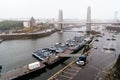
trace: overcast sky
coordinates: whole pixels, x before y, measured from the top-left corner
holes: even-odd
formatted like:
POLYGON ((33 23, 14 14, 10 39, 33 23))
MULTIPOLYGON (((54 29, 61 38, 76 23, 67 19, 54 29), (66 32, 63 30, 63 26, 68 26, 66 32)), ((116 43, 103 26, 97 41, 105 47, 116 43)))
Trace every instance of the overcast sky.
POLYGON ((28 18, 32 16, 36 18, 57 18, 58 16, 58 10, 61 9, 63 10, 64 18, 68 18, 72 19, 70 18, 85 19, 86 17, 87 11, 87 7, 90 6, 91 6, 92 18, 93 19, 112 19, 114 18, 114 14, 116 10, 117 11, 116 13, 119 18, 120 18, 120 0, 0 0, 0 18, 28 18))

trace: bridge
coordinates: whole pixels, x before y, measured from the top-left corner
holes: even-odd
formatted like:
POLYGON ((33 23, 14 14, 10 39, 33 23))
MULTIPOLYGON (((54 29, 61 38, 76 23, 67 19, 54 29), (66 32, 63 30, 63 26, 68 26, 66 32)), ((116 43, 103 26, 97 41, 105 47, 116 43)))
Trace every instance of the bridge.
MULTIPOLYGON (((91 30, 91 25, 100 24, 120 24, 120 22, 119 21, 113 22, 93 22, 91 19, 91 8, 92 7, 88 6, 87 11, 87 17, 86 22, 82 22, 78 21, 77 22, 69 21, 64 21, 63 16, 63 11, 61 10, 59 10, 58 19, 58 21, 52 21, 54 22, 48 21, 47 23, 50 27, 51 23, 53 25, 57 25, 57 29, 58 27, 60 31, 63 27, 64 28, 65 25, 78 25, 76 24, 83 26, 83 25, 86 26, 86 32, 90 32, 91 30)), ((24 21, 27 22, 25 21, 29 21, 29 19, 16 19, 14 20, 24 21)), ((39 19, 37 19, 35 20, 39 22, 39 19)), ((4 19, 0 19, 1 20, 2 20, 4 19)))
POLYGON ((50 24, 120 24, 120 22, 63 22, 65 21, 61 22, 56 22, 58 21, 54 22, 47 22, 50 24))
POLYGON ((86 22, 68 22, 63 20, 63 14, 62 10, 59 10, 59 14, 58 21, 52 22, 48 22, 48 24, 55 24, 53 25, 57 24, 59 26, 57 27, 61 29, 60 30, 65 27, 63 26, 66 25, 70 25, 70 24, 74 25, 75 24, 86 25, 86 32, 91 32, 91 25, 96 24, 120 24, 120 22, 115 21, 117 22, 92 22, 91 19, 91 9, 90 5, 87 9, 87 18, 86 22))

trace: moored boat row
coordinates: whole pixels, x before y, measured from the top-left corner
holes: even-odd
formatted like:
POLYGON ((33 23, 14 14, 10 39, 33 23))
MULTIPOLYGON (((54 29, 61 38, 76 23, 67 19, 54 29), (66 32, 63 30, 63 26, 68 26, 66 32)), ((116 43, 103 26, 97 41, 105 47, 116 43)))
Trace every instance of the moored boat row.
POLYGON ((83 36, 76 36, 72 39, 69 39, 63 43, 56 43, 53 47, 49 48, 43 48, 33 52, 32 54, 34 57, 39 59, 41 61, 37 62, 31 63, 21 67, 18 67, 15 69, 6 73, 3 73, 1 76, 1 78, 4 80, 15 79, 22 78, 20 77, 25 76, 35 72, 38 71, 42 72, 43 70, 41 69, 46 69, 46 66, 48 66, 42 63, 46 63, 50 65, 51 65, 57 62, 63 58, 64 57, 57 56, 60 54, 69 54, 76 53, 78 51, 88 43, 92 41, 92 37, 87 38, 83 36))
POLYGON ((69 39, 63 43, 56 43, 53 47, 49 48, 43 48, 36 51, 32 53, 33 56, 38 59, 45 63, 50 64, 52 64, 57 61, 60 60, 60 57, 56 55, 63 54, 70 54, 75 53, 85 46, 85 44, 88 44, 92 39, 92 37, 87 38, 89 37, 86 38, 85 36, 76 36, 72 39, 69 39))

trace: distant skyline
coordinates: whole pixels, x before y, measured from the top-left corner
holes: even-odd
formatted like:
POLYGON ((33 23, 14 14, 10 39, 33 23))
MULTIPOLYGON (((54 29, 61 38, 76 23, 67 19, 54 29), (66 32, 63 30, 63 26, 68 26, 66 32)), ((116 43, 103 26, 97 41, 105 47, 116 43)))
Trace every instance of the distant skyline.
POLYGON ((120 0, 0 0, 0 19, 4 19, 17 18, 29 18, 33 16, 35 18, 58 18, 58 13, 59 9, 63 10, 63 14, 64 18, 71 19, 86 19, 87 15, 87 7, 90 6, 91 6, 91 14, 92 14, 91 18, 94 19, 113 19, 117 17, 119 20, 120 18, 120 0), (117 13, 116 15, 114 14, 117 13))

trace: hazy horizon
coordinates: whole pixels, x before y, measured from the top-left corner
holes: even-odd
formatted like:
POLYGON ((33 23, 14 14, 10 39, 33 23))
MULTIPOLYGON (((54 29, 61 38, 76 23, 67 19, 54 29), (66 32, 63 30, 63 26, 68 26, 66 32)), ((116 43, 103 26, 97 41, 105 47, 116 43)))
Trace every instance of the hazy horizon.
POLYGON ((66 0, 0 0, 0 11, 1 9, 0 19, 4 19, 17 18, 30 18, 32 15, 35 18, 56 18, 57 20, 58 16, 58 12, 60 8, 61 9, 63 10, 63 15, 65 19, 86 19, 87 11, 87 7, 90 6, 91 6, 92 18, 93 19, 112 19, 116 18, 120 19, 119 12, 120 14, 120 9, 119 5, 120 1, 118 0, 68 0, 70 1, 66 0), (116 11, 116 16, 114 15, 115 13, 116 11))

